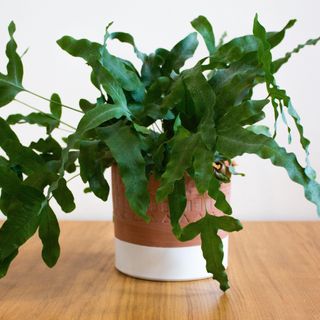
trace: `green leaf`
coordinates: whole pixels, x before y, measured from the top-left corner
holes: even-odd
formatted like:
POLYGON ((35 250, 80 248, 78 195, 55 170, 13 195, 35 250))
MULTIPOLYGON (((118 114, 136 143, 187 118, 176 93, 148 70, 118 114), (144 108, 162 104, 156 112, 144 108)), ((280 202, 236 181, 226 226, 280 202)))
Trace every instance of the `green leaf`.
POLYGON ((85 99, 80 99, 79 104, 80 107, 82 111, 86 113, 86 112, 91 110, 95 108, 97 104, 96 103, 92 103, 85 99))
POLYGON ((183 177, 182 179, 175 182, 173 192, 168 196, 168 200, 170 212, 170 220, 172 228, 172 232, 178 237, 180 236, 181 232, 181 228, 179 222, 185 210, 187 202, 186 197, 185 183, 185 179, 183 177))
POLYGON ((105 104, 98 104, 95 108, 89 111, 83 116, 78 125, 77 130, 77 134, 80 135, 89 130, 96 128, 102 124, 112 119, 120 119, 121 117, 125 117, 130 118, 129 113, 127 108, 123 106, 119 105, 105 104))
POLYGON ((213 216, 207 213, 203 218, 195 222, 189 224, 183 228, 179 239, 182 241, 188 241, 200 234, 201 238, 201 246, 204 257, 206 261, 206 268, 208 272, 213 274, 213 278, 219 282, 221 290, 225 291, 229 288, 227 275, 222 262, 224 254, 222 241, 218 234, 218 230, 221 229, 227 231, 227 232, 238 231, 242 229, 241 223, 237 220, 231 217, 224 216, 220 217, 213 216))
POLYGON ((103 46, 100 51, 101 55, 101 61, 100 61, 104 68, 108 70, 112 76, 116 79, 123 89, 132 92, 134 92, 134 96, 137 101, 142 102, 144 95, 144 87, 138 76, 136 72, 132 71, 132 69, 127 67, 125 63, 119 58, 111 54, 107 51, 106 46, 103 46))
POLYGON ((45 158, 45 155, 52 155, 53 160, 54 159, 59 159, 61 155, 62 149, 58 142, 53 138, 50 136, 45 139, 40 139, 36 142, 31 142, 30 146, 29 147, 37 151, 42 153, 45 158))
POLYGON ((232 214, 232 209, 228 202, 227 201, 224 193, 220 190, 221 184, 218 180, 214 175, 211 175, 210 178, 208 190, 208 194, 211 198, 215 200, 215 207, 223 212, 228 215, 232 214))
POLYGON ((0 230, 0 269, 8 265, 8 257, 14 255, 17 249, 34 234, 38 226, 40 210, 45 199, 41 192, 30 186, 24 186, 15 173, 11 170, 7 161, 2 158, 0 160, 0 188, 8 194, 13 195, 14 199, 12 204, 7 212, 7 219, 2 226, 0 230))
POLYGON ((146 55, 144 53, 140 52, 136 46, 134 39, 129 33, 121 32, 112 32, 114 33, 110 33, 109 38, 112 39, 116 39, 122 42, 127 43, 133 46, 134 50, 135 53, 140 60, 144 61, 146 55))
POLYGON ((32 150, 27 147, 22 146, 19 141, 17 137, 10 127, 4 119, 0 118, 0 146, 8 156, 11 162, 22 167, 24 173, 30 174, 31 173, 42 169, 45 163, 41 157, 32 150))
POLYGON ((157 191, 156 198, 157 202, 163 201, 173 191, 175 182, 183 177, 187 169, 191 167, 192 163, 194 150, 198 143, 200 138, 200 134, 192 134, 181 127, 175 135, 172 141, 172 148, 169 156, 169 160, 164 173, 162 174, 161 179, 160 186, 157 191))
POLYGON ((256 83, 257 78, 263 76, 263 71, 257 64, 256 52, 245 55, 239 60, 230 64, 227 68, 219 69, 213 74, 209 81, 209 83, 214 90, 216 97, 215 118, 217 123, 220 118, 229 111, 229 109, 233 106, 241 104, 242 102, 251 98, 253 88, 256 83))
POLYGON ((304 48, 307 46, 314 45, 315 45, 320 41, 320 37, 317 38, 313 39, 306 40, 308 41, 304 42, 306 43, 300 44, 291 51, 286 53, 284 57, 278 59, 272 62, 272 72, 275 73, 286 63, 289 61, 293 54, 298 53, 304 48))
POLYGON ((269 32, 265 35, 267 35, 268 42, 270 43, 271 48, 275 47, 276 46, 280 43, 281 43, 284 38, 285 34, 287 30, 294 26, 297 20, 295 19, 293 19, 289 21, 288 22, 284 27, 283 29, 277 32, 269 32))
POLYGON ((191 23, 195 30, 199 32, 203 38, 210 55, 212 55, 215 51, 216 50, 215 45, 215 39, 212 27, 210 23, 207 19, 207 18, 203 16, 199 16, 191 22, 191 23))
POLYGON ((262 125, 251 125, 245 128, 245 129, 252 132, 256 134, 260 134, 264 135, 268 137, 272 137, 269 127, 262 125))
POLYGON ((306 198, 317 206, 319 216, 320 214, 320 187, 318 183, 306 175, 304 168, 301 167, 293 153, 287 153, 285 149, 278 146, 278 145, 273 139, 263 135, 257 135, 238 126, 237 126, 224 130, 220 130, 218 134, 217 146, 217 150, 230 159, 245 153, 255 154, 264 159, 270 159, 275 166, 279 166, 285 168, 291 180, 303 186, 304 188, 306 198))
POLYGON ((169 56, 165 62, 162 68, 163 73, 166 74, 170 74, 172 70, 176 72, 177 73, 179 73, 180 68, 184 66, 186 60, 192 57, 198 45, 197 34, 196 32, 193 32, 186 37, 175 45, 171 50, 169 56))
POLYGON ((41 214, 39 228, 39 236, 42 242, 43 246, 42 253, 42 257, 47 266, 51 268, 55 265, 60 255, 60 249, 59 240, 60 230, 58 222, 56 217, 50 206, 48 204, 42 209, 41 214))
POLYGON ((108 164, 105 163, 105 154, 106 146, 99 141, 81 141, 80 146, 79 165, 80 163, 80 172, 83 182, 89 182, 90 188, 94 194, 102 200, 105 201, 108 199, 109 191, 109 186, 104 176, 104 172, 108 164))
POLYGON ((209 184, 213 175, 213 169, 212 165, 213 161, 213 152, 207 149, 205 145, 201 141, 195 148, 194 154, 194 158, 193 163, 194 173, 193 177, 198 191, 201 194, 205 193, 209 188, 209 184))
POLYGON ((1 259, 0 266, 0 278, 3 278, 7 273, 9 267, 11 263, 18 254, 18 249, 15 250, 11 253, 13 254, 11 254, 2 260, 1 259))
POLYGON ((231 127, 236 124, 245 125, 252 124, 264 118, 266 116, 262 110, 269 102, 268 98, 263 100, 249 100, 245 101, 239 105, 234 107, 230 108, 228 112, 219 120, 218 125, 219 128, 227 128, 231 127))
POLYGON ((53 93, 50 99, 50 110, 54 117, 59 119, 61 118, 62 110, 62 105, 60 96, 56 93, 53 93))
POLYGON ((109 148, 119 168, 120 175, 125 186, 125 193, 132 210, 146 221, 150 221, 150 217, 146 214, 149 204, 149 193, 147 189, 148 184, 148 180, 146 176, 146 166, 145 161, 141 153, 141 143, 139 139, 132 129, 121 121, 107 127, 102 127, 97 129, 98 136, 104 141, 109 148), (126 151, 130 149, 130 153, 126 151))
POLYGON ((18 123, 25 122, 31 124, 36 124, 40 126, 46 127, 47 131, 48 134, 52 132, 53 129, 59 126, 59 121, 54 118, 49 114, 41 113, 31 113, 28 115, 14 114, 8 115, 10 116, 6 120, 8 124, 13 125, 18 123))
POLYGON ((72 193, 68 187, 67 188, 67 183, 65 179, 64 178, 60 178, 58 182, 58 187, 54 190, 52 192, 53 196, 60 206, 63 211, 67 213, 68 213, 74 210, 75 208, 74 198, 72 193))
POLYGON ((220 237, 217 233, 217 226, 210 222, 213 220, 209 220, 209 215, 206 215, 201 226, 201 246, 204 257, 206 261, 206 268, 208 272, 213 274, 213 278, 217 280, 220 284, 220 289, 225 291, 229 288, 228 279, 225 269, 222 263, 224 254, 222 241, 220 237))
POLYGON ((215 94, 205 78, 199 69, 194 70, 183 73, 183 81, 187 89, 194 104, 194 110, 190 109, 187 110, 188 113, 193 112, 190 116, 192 117, 194 121, 199 121, 203 118, 211 117, 212 122, 214 122, 214 107, 216 100, 215 94))
POLYGON ((100 54, 101 44, 93 42, 91 42, 87 39, 83 39, 77 40, 72 37, 68 36, 63 37, 57 41, 57 43, 63 50, 67 52, 71 55, 75 57, 80 57, 82 58, 90 64, 91 63, 99 60, 100 58, 100 54))
POLYGON ((17 45, 15 41, 13 36, 16 30, 14 22, 10 22, 8 29, 10 39, 6 47, 6 54, 8 59, 7 70, 7 75, 0 73, 0 107, 6 105, 12 101, 16 96, 20 92, 24 90, 22 85, 23 71, 23 67, 21 59, 17 51, 17 45))
POLYGON ((119 83, 111 73, 99 63, 98 62, 92 64, 93 68, 93 71, 91 77, 93 79, 92 83, 97 83, 111 96, 114 103, 119 105, 125 108, 127 104, 125 95, 119 83))

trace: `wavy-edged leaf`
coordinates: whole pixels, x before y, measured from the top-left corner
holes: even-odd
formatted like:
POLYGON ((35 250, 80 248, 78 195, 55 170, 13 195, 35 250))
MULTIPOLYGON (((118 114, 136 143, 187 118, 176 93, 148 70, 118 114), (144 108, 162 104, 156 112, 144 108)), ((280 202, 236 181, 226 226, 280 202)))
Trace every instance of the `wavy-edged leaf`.
POLYGON ((219 282, 221 290, 226 291, 229 287, 228 281, 228 277, 225 271, 225 268, 222 262, 224 254, 222 241, 220 237, 217 233, 218 230, 216 225, 210 222, 213 220, 209 220, 209 215, 206 215, 201 225, 201 234, 200 232, 201 240, 201 246, 204 257, 206 261, 206 268, 208 272, 213 274, 213 278, 219 282))
MULTIPOLYGON (((271 98, 272 104, 274 108, 275 116, 276 121, 278 114, 278 109, 279 107, 284 121, 288 129, 289 138, 289 142, 291 141, 291 137, 290 132, 291 130, 287 124, 283 108, 284 105, 287 109, 289 114, 293 119, 299 134, 300 138, 300 142, 305 152, 306 156, 306 162, 307 166, 305 170, 310 179, 315 179, 315 172, 311 166, 309 160, 309 150, 308 150, 310 142, 304 135, 303 128, 300 121, 300 118, 296 111, 293 107, 290 97, 287 95, 285 90, 279 88, 277 85, 273 74, 272 57, 270 50, 271 46, 267 38, 266 32, 263 26, 259 23, 257 14, 254 21, 254 26, 253 30, 255 35, 259 40, 259 49, 258 53, 259 61, 263 64, 264 68, 266 82, 268 91, 271 98)), ((294 24, 289 22, 288 25, 289 27, 294 24)))
POLYGON ((12 114, 8 116, 7 121, 8 124, 12 125, 20 123, 24 123, 35 124, 46 128, 48 134, 50 134, 53 130, 55 128, 59 126, 59 121, 56 119, 50 114, 34 112, 27 115, 16 114, 12 114))
POLYGON ((122 42, 130 44, 133 48, 135 53, 140 60, 143 61, 144 61, 146 55, 137 49, 133 36, 131 34, 123 32, 113 32, 109 34, 109 38, 112 39, 116 39, 122 42))
POLYGON ((57 220, 56 216, 48 204, 42 208, 40 216, 39 231, 39 236, 42 242, 43 247, 42 250, 42 258, 48 267, 52 268, 56 263, 60 255, 60 250, 59 239, 60 231, 59 224, 57 220))
POLYGON ((303 186, 306 198, 317 206, 318 213, 320 216, 320 187, 318 183, 306 175, 304 168, 301 167, 293 153, 289 153, 283 148, 278 146, 278 145, 273 139, 263 135, 257 135, 238 126, 234 126, 228 130, 220 130, 218 135, 217 144, 217 150, 226 157, 231 158, 244 154, 244 153, 255 154, 264 159, 270 159, 275 166, 279 166, 285 168, 291 180, 303 186))
POLYGON ((20 92, 24 90, 22 85, 23 73, 23 67, 21 59, 17 51, 17 45, 13 37, 16 30, 14 22, 13 21, 9 24, 8 29, 10 39, 6 47, 6 54, 8 59, 7 70, 7 75, 0 73, 0 107, 6 105, 12 101, 16 96, 20 92))
POLYGON ((0 146, 8 156, 11 162, 22 167, 23 171, 28 174, 38 170, 42 169, 45 163, 41 157, 32 150, 27 147, 23 146, 19 141, 17 137, 6 121, 0 117, 0 146))
POLYGON ((31 142, 30 146, 29 147, 39 152, 41 152, 41 156, 45 159, 59 159, 61 155, 62 149, 60 145, 53 137, 50 136, 45 139, 40 138, 37 142, 31 142))
POLYGON ((92 42, 86 39, 82 39, 78 40, 72 37, 68 36, 63 37, 57 41, 57 43, 63 50, 67 52, 71 55, 75 57, 80 57, 82 58, 89 63, 91 63, 99 60, 100 58, 100 54, 101 44, 94 42, 92 42))
POLYGON ((122 121, 118 121, 118 122, 107 127, 102 127, 97 129, 98 136, 104 141, 109 148, 119 168, 120 175, 125 187, 125 193, 132 210, 146 221, 150 221, 150 217, 146 214, 149 204, 149 194, 147 189, 148 181, 145 170, 146 170, 146 164, 141 152, 141 144, 139 139, 132 129, 122 121), (130 149, 130 153, 126 151, 130 149))
POLYGON ((162 68, 162 71, 165 75, 170 74, 172 70, 179 74, 180 68, 184 66, 186 60, 192 57, 198 45, 197 34, 196 32, 193 32, 179 42, 171 49, 170 53, 165 62, 162 68))
POLYGON ((289 61, 293 54, 298 53, 304 48, 307 46, 314 45, 315 45, 320 41, 320 37, 317 38, 313 39, 306 40, 308 41, 304 42, 306 43, 300 44, 291 51, 286 53, 284 57, 278 59, 272 62, 272 72, 275 73, 286 63, 289 61))
POLYGON ((203 16, 199 16, 191 22, 192 25, 195 30, 200 33, 203 38, 209 53, 211 56, 215 51, 216 50, 215 43, 215 39, 212 27, 210 23, 207 18, 203 16))
POLYGON ((221 184, 221 183, 215 176, 211 174, 210 177, 209 185, 208 190, 208 194, 211 198, 215 200, 215 207, 220 210, 224 213, 229 215, 232 214, 232 209, 227 200, 226 199, 225 194, 220 190, 221 184))
POLYGON ((53 196, 64 212, 68 213, 74 210, 75 208, 74 198, 72 193, 68 187, 67 184, 66 180, 64 178, 60 178, 58 182, 58 186, 55 190, 51 191, 53 196))
POLYGON ((109 187, 108 183, 104 177, 104 172, 108 164, 107 164, 105 160, 106 146, 99 141, 81 141, 80 146, 79 165, 80 163, 80 174, 83 182, 89 182, 90 189, 94 194, 102 200, 105 201, 108 199, 109 191, 109 187))
POLYGON ((218 234, 218 230, 221 229, 227 231, 227 232, 238 231, 242 229, 241 223, 236 219, 226 216, 217 217, 207 213, 203 218, 195 222, 189 224, 181 230, 181 234, 179 238, 182 241, 188 241, 194 238, 200 234, 201 238, 201 246, 204 257, 206 261, 206 268, 208 272, 213 274, 213 278, 219 282, 221 290, 225 291, 229 288, 227 275, 223 263, 222 263, 224 254, 222 241, 218 234))

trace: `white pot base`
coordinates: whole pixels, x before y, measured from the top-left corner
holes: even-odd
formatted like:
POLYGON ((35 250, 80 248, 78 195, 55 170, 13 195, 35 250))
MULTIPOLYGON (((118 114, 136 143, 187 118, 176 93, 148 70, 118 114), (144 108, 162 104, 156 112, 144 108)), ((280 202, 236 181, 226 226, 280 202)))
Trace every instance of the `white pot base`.
MULTIPOLYGON (((206 271, 206 263, 202 255, 201 246, 179 247, 169 248, 144 246, 130 243, 115 238, 115 267, 121 272, 130 276, 147 280, 166 281, 183 281, 203 279, 212 277, 212 275, 206 271)), ((222 239, 225 254, 224 255, 223 264, 227 269, 228 261, 228 236, 222 239)))

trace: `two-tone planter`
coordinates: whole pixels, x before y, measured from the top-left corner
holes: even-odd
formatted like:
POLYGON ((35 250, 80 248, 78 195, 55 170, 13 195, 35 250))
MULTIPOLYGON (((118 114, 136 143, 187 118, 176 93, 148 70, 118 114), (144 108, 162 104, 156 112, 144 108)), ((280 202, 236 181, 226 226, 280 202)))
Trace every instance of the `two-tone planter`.
MULTIPOLYGON (((118 167, 112 166, 112 181, 113 215, 115 235, 115 267, 120 271, 128 275, 145 279, 167 281, 176 281, 202 279, 213 276, 206 272, 205 261, 202 255, 200 236, 190 241, 181 242, 176 239, 172 232, 169 217, 169 210, 167 202, 157 204, 155 200, 155 194, 160 182, 151 177, 148 188, 150 195, 150 205, 147 213, 151 218, 151 222, 147 224, 131 210, 125 195, 125 189, 118 171, 118 167)), ((220 211, 215 208, 214 201, 207 194, 203 195, 199 194, 193 181, 187 176, 186 183, 187 206, 184 215, 180 221, 182 226, 197 220, 202 217, 207 209, 209 213, 216 215, 223 215, 220 211)), ((224 248, 224 257, 223 264, 227 268, 228 260, 228 235, 224 232, 220 232, 224 248)), ((228 200, 230 196, 230 183, 222 185, 222 189, 228 200)))

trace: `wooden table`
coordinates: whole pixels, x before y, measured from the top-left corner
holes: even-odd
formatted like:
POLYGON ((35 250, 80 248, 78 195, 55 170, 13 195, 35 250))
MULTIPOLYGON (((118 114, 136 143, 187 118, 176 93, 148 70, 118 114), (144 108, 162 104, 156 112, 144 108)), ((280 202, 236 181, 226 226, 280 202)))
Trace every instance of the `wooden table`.
POLYGON ((237 320, 263 319, 297 320, 320 319, 320 222, 248 222, 244 224, 244 230, 231 235, 228 271, 231 287, 224 295, 219 289, 216 282, 212 280, 166 283, 139 280, 128 277, 116 271, 114 267, 113 246, 113 227, 111 222, 63 222, 61 228, 62 256, 56 267, 50 271, 40 260, 41 247, 37 235, 24 247, 5 278, 0 281, 0 320, 11 320, 90 319, 123 319, 127 320, 162 319, 216 319, 237 320))

